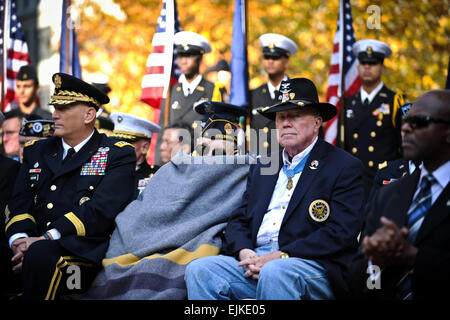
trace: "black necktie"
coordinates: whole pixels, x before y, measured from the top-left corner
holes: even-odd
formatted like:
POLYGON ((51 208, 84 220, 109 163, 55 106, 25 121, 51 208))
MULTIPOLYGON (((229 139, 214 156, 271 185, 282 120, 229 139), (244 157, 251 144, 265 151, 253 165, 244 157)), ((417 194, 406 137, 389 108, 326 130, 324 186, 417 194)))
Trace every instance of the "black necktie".
POLYGON ((67 153, 66 157, 64 158, 62 162, 63 164, 67 162, 73 155, 74 154, 76 153, 74 148, 70 148, 67 153))
POLYGON ((364 105, 367 105, 365 106, 369 105, 369 100, 367 97, 364 101, 364 105))

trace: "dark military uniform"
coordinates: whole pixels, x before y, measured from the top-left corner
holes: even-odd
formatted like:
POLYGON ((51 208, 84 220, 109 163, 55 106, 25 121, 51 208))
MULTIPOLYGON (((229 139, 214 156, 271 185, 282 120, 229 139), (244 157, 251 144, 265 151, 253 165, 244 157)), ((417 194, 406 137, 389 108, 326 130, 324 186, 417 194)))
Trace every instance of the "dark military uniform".
POLYGON ((409 161, 401 158, 388 162, 386 161, 380 164, 376 173, 370 193, 367 200, 365 212, 367 216, 370 211, 373 200, 376 196, 381 187, 391 183, 409 174, 409 161))
POLYGON ((63 148, 60 137, 52 137, 45 140, 29 142, 24 151, 24 160, 20 170, 13 196, 9 204, 11 215, 6 226, 6 233, 8 238, 17 233, 26 233, 30 236, 40 236, 48 230, 55 228, 61 235, 61 239, 54 241, 46 241, 38 246, 32 245, 25 255, 23 270, 24 284, 28 284, 25 280, 39 271, 40 285, 34 285, 31 279, 29 285, 43 290, 32 297, 52 298, 58 288, 52 279, 55 269, 74 262, 99 266, 107 249, 110 235, 114 228, 114 220, 117 214, 133 199, 135 182, 135 167, 136 157, 133 147, 125 142, 119 142, 95 131, 93 136, 82 148, 63 164, 62 159, 63 148), (57 242, 60 246, 62 261, 47 261, 54 264, 53 268, 47 263, 47 272, 33 263, 41 253, 37 251, 43 245, 57 242), (32 270, 33 264, 36 265, 36 270, 32 270))
POLYGON ((345 113, 345 150, 357 157, 363 162, 365 168, 363 177, 365 184, 366 198, 371 188, 378 165, 381 163, 399 158, 401 155, 401 117, 402 113, 399 109, 400 104, 394 101, 396 94, 384 85, 369 105, 365 105, 361 100, 361 96, 360 91, 346 100, 344 111, 345 113))
MULTIPOLYGON (((250 127, 256 131, 257 139, 256 145, 251 140, 250 145, 251 148, 255 146, 257 147, 257 150, 253 150, 259 154, 270 154, 270 147, 272 143, 271 134, 271 129, 275 130, 275 121, 268 119, 260 114, 256 110, 257 108, 269 106, 274 105, 277 101, 271 98, 267 83, 265 83, 259 87, 250 91, 251 97, 252 110, 251 121, 250 127), (259 138, 261 134, 262 139, 259 138), (262 132, 258 131, 262 129, 262 132)), ((278 143, 277 138, 273 142, 278 143)))
POLYGON ((147 185, 149 181, 159 168, 159 166, 154 165, 150 165, 146 162, 148 161, 143 161, 142 163, 137 165, 136 168, 136 181, 137 179, 136 187, 136 191, 135 198, 144 190, 147 185))
POLYGON ((205 120, 202 116, 195 112, 193 109, 194 104, 201 101, 207 101, 212 99, 214 88, 214 84, 204 78, 203 78, 193 92, 187 96, 184 96, 181 83, 177 84, 171 88, 170 104, 169 108, 170 110, 170 114, 169 123, 180 122, 184 122, 190 124, 194 126, 194 121, 201 121, 205 120))

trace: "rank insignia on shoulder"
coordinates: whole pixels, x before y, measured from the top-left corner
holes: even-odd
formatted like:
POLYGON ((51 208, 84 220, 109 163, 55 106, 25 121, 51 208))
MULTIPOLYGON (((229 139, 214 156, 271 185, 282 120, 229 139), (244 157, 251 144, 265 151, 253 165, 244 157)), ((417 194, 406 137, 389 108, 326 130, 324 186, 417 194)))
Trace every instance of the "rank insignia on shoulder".
POLYGON ((125 141, 121 141, 117 142, 113 145, 121 148, 125 146, 130 146, 134 148, 134 146, 132 144, 125 141))
POLYGON ((321 199, 317 199, 312 202, 309 207, 309 214, 312 219, 317 222, 323 222, 327 220, 330 214, 330 209, 329 204, 325 201, 321 199))
POLYGON ((25 143, 24 147, 26 147, 34 145, 36 143, 37 139, 33 140, 32 140, 25 143))

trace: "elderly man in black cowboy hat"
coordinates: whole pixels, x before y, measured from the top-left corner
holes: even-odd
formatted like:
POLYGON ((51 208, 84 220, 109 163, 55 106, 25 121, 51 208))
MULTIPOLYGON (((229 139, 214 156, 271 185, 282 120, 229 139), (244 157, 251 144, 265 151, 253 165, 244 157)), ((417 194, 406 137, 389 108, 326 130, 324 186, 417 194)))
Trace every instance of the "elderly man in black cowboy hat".
POLYGON ((260 113, 275 120, 279 141, 284 150, 273 157, 271 161, 278 161, 279 165, 273 174, 264 174, 265 165, 259 163, 251 166, 246 188, 241 204, 235 211, 225 230, 224 255, 196 259, 188 265, 185 278, 190 299, 332 299, 346 293, 348 289, 346 265, 350 262, 357 248, 357 237, 363 222, 363 201, 362 164, 358 159, 318 138, 319 129, 323 122, 333 118, 336 113, 335 107, 327 103, 319 103, 315 86, 309 79, 298 78, 283 81, 277 96, 278 104, 260 109, 260 113))
POLYGON ((110 235, 114 228, 114 218, 133 198, 134 193, 136 156, 132 145, 123 141, 118 141, 98 133, 95 128, 96 112, 101 104, 109 103, 109 98, 100 91, 83 81, 67 74, 57 73, 52 78, 56 89, 49 102, 55 107, 53 118, 55 127, 54 136, 40 141, 30 141, 25 145, 22 164, 12 197, 8 204, 10 214, 5 229, 13 255, 14 271, 22 273, 23 287, 23 296, 27 299, 54 299, 65 293, 76 293, 87 289, 100 266, 101 261, 107 249, 110 235))

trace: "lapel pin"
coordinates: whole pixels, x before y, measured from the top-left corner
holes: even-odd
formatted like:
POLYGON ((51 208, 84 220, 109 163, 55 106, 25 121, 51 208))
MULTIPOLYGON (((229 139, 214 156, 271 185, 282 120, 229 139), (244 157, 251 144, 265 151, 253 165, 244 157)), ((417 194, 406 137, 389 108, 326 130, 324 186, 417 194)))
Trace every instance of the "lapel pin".
POLYGON ((447 201, 447 206, 450 206, 450 200, 447 201))
POLYGON ((319 162, 318 160, 313 160, 310 165, 309 168, 313 170, 316 170, 318 168, 319 162))

